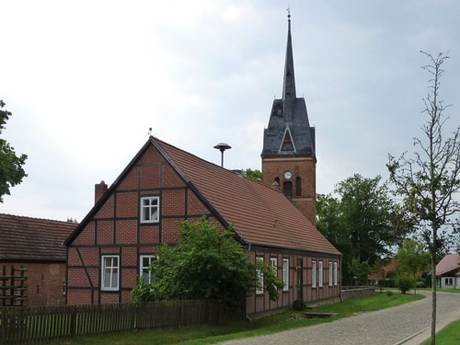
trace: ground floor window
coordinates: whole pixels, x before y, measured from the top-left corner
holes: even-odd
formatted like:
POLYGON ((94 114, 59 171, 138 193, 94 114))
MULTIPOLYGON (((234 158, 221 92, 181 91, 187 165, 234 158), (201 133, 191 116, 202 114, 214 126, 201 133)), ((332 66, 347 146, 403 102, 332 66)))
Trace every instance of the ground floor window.
MULTIPOLYGON (((264 279, 262 271, 258 268, 256 268, 256 277, 257 281, 256 294, 263 294, 264 290, 264 279)), ((263 265, 264 261, 264 258, 261 256, 257 256, 256 259, 256 264, 259 265, 263 265)))
POLYGON ((319 261, 318 264, 318 286, 321 287, 323 286, 323 261, 319 261))
POLYGON ((151 266, 154 261, 157 258, 153 255, 141 255, 140 258, 140 277, 145 283, 150 284, 153 282, 153 275, 151 270, 151 266))
POLYGON ((287 258, 283 258, 282 274, 283 282, 283 291, 288 291, 289 289, 289 259, 287 258))
POLYGON ((328 273, 328 284, 329 286, 333 286, 333 264, 330 260, 329 264, 328 273))
POLYGON ((119 291, 119 277, 120 273, 119 264, 119 255, 103 255, 101 258, 101 290, 108 291, 119 291))
POLYGON ((317 286, 317 265, 316 261, 312 261, 312 269, 311 274, 312 288, 316 288, 317 286))
POLYGON ((338 282, 338 264, 336 260, 334 263, 334 286, 337 286, 338 282))

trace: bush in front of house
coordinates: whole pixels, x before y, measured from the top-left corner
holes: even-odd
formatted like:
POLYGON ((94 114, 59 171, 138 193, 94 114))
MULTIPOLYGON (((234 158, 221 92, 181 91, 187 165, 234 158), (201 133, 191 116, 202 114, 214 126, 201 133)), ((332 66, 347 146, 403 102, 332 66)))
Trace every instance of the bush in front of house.
POLYGON ((397 282, 398 287, 402 294, 403 294, 407 293, 410 289, 414 288, 415 284, 414 285, 414 280, 408 277, 400 277, 397 282))
POLYGON ((306 307, 306 305, 304 301, 300 299, 296 300, 295 300, 292 305, 292 308, 297 311, 301 311, 305 309, 306 307))
POLYGON ((273 269, 266 264, 259 263, 255 265, 250 262, 248 252, 235 238, 235 232, 231 230, 220 230, 216 225, 205 218, 195 222, 185 221, 181 223, 179 240, 175 246, 161 245, 158 252, 158 259, 154 261, 151 268, 154 278, 151 284, 140 282, 131 294, 134 303, 141 303, 158 300, 185 299, 212 299, 217 300, 229 306, 238 305, 245 299, 249 291, 253 290, 259 283, 256 278, 256 269, 263 273, 263 287, 268 293, 271 300, 276 300, 278 296, 278 289, 282 288, 282 283, 277 277, 273 269))

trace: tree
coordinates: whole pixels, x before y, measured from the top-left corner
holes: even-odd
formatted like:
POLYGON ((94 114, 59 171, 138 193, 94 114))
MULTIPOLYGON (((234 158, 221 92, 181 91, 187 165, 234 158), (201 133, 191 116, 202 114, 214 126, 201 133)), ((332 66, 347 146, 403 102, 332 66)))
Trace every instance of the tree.
POLYGON ((363 284, 367 278, 364 273, 381 257, 388 253, 389 247, 400 242, 406 231, 395 229, 403 228, 401 224, 406 224, 399 215, 399 211, 390 197, 387 186, 381 183, 381 178, 378 176, 374 178, 365 178, 358 174, 341 182, 336 186, 335 195, 318 195, 317 200, 317 228, 343 253, 343 280, 347 283, 354 283, 357 279, 363 284))
POLYGON ((410 158, 404 152, 398 159, 389 154, 389 161, 387 167, 390 173, 390 179, 395 186, 397 193, 402 197, 407 209, 417 221, 417 228, 425 244, 429 249, 431 260, 432 300, 431 345, 435 345, 436 321, 436 266, 440 251, 448 242, 452 238, 449 232, 448 226, 458 227, 458 220, 454 219, 455 214, 460 211, 460 202, 453 197, 460 191, 460 126, 448 137, 445 128, 447 119, 445 112, 447 107, 440 98, 440 81, 444 72, 443 66, 449 57, 441 52, 436 57, 424 51, 420 52, 428 58, 429 63, 422 67, 430 76, 428 83, 428 93, 424 100, 424 109, 423 113, 426 117, 421 136, 414 138, 414 152, 410 158))
MULTIPOLYGON (((27 176, 23 168, 27 156, 24 154, 17 156, 13 147, 4 139, 0 138, 0 202, 3 202, 3 195, 10 195, 10 188, 22 182, 22 179, 27 176)), ((6 122, 12 114, 4 108, 6 104, 0 99, 0 135, 5 127, 6 122)))
POLYGON ((423 246, 417 241, 412 239, 407 239, 399 249, 397 254, 398 266, 398 273, 400 277, 410 277, 414 284, 415 289, 414 293, 416 294, 416 284, 422 273, 429 267, 430 259, 429 253, 425 251, 423 246))
POLYGON ((242 176, 244 177, 252 180, 258 182, 262 181, 262 178, 263 176, 261 171, 257 169, 252 170, 254 169, 247 168, 249 169, 243 169, 241 173, 242 176))
POLYGON ((270 266, 259 264, 257 266, 250 263, 247 251, 235 238, 235 234, 230 230, 220 231, 216 225, 204 218, 196 222, 183 221, 181 225, 180 232, 180 239, 176 246, 161 245, 159 249, 158 258, 152 265, 152 271, 154 279, 152 284, 140 283, 132 292, 133 300, 138 303, 147 301, 169 299, 216 299, 229 306, 239 305, 245 298, 248 292, 257 286, 256 269, 263 274, 264 281, 263 286, 268 292, 271 299, 275 301, 278 297, 278 289, 282 287, 282 283, 277 277, 270 266))

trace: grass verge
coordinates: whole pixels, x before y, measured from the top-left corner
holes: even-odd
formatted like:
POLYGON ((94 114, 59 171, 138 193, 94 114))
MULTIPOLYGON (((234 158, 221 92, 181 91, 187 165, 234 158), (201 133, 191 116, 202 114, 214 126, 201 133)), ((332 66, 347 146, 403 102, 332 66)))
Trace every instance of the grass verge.
POLYGON ((404 295, 398 294, 388 295, 384 293, 377 293, 370 296, 349 299, 342 303, 321 306, 311 310, 322 312, 331 312, 338 313, 335 317, 328 318, 304 319, 301 312, 297 312, 290 310, 271 316, 266 317, 250 322, 243 321, 224 325, 208 325, 177 328, 159 329, 127 332, 97 336, 80 337, 72 339, 53 342, 48 345, 146 345, 175 344, 191 345, 212 344, 222 341, 260 335, 273 333, 299 327, 309 326, 332 321, 357 314, 396 306, 423 298, 421 295, 404 295))
MULTIPOLYGON (((451 323, 437 332, 436 339, 436 344, 439 345, 456 345, 460 344, 460 320, 458 320, 451 323)), ((430 345, 430 340, 428 340, 421 344, 424 345, 430 345)))
MULTIPOLYGON (((460 293, 460 289, 448 288, 436 288, 437 292, 443 292, 456 293, 460 293)), ((431 291, 431 288, 417 288, 417 292, 418 290, 425 291, 431 291)))

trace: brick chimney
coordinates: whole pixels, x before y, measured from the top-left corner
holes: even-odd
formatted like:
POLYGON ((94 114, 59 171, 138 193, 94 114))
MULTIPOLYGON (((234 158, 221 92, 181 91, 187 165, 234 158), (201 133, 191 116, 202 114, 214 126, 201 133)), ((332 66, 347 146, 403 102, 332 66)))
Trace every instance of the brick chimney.
POLYGON ((95 184, 95 203, 97 203, 103 194, 107 191, 108 187, 106 183, 102 180, 99 184, 95 184))

